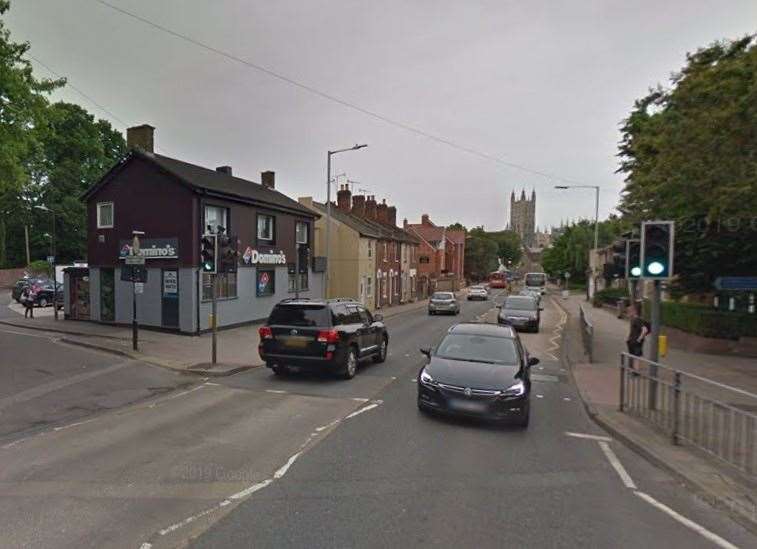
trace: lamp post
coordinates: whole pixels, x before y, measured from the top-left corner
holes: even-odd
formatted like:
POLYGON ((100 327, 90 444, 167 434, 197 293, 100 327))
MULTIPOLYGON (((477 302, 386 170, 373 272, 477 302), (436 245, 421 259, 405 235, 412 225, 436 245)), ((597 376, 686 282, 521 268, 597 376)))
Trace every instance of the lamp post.
POLYGON ((56 272, 56 259, 55 236, 56 232, 55 211, 43 205, 35 205, 34 208, 42 211, 49 212, 52 217, 52 229, 50 250, 50 254, 52 258, 52 265, 54 296, 53 306, 54 312, 54 319, 58 321, 58 305, 57 301, 58 291, 58 286, 56 272))
POLYGON ((324 274, 324 288, 323 290, 324 298, 328 298, 329 282, 330 256, 330 243, 331 221, 331 159, 332 155, 344 152, 356 150, 367 147, 367 144, 357 144, 351 147, 327 152, 327 190, 326 213, 326 232, 325 236, 326 258, 326 270, 324 274))
MULTIPOLYGON (((586 188, 595 190, 595 211, 594 234, 594 250, 598 249, 598 226, 599 204, 599 193, 600 187, 592 185, 557 185, 553 188, 558 189, 586 188)), ((593 297, 594 278, 590 275, 589 280, 590 283, 587 287, 587 299, 593 297)))

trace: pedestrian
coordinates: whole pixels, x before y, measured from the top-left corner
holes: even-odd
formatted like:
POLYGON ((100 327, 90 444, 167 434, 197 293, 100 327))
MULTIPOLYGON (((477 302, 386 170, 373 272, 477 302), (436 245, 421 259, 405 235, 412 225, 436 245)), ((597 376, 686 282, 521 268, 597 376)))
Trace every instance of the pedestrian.
POLYGON ((24 314, 25 318, 34 318, 34 306, 36 298, 36 293, 33 287, 30 285, 23 290, 22 295, 22 301, 26 310, 24 314))
MULTIPOLYGON (((627 348, 630 355, 637 357, 643 357, 643 349, 645 338, 650 332, 649 324, 639 316, 639 308, 637 303, 631 303, 628 307, 627 312, 630 322, 630 328, 627 340, 627 348)), ((632 358, 630 362, 630 369, 635 369, 635 362, 632 358)))

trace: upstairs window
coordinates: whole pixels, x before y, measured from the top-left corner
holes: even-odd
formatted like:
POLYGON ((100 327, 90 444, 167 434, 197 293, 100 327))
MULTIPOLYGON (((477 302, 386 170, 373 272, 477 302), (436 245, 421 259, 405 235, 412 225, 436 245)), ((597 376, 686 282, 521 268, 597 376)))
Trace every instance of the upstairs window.
POLYGON ((275 236, 274 232, 275 230, 275 219, 273 216, 260 214, 257 218, 257 239, 266 243, 273 243, 275 236))
POLYGON ((204 210, 205 224, 203 232, 208 232, 212 234, 217 233, 219 225, 223 230, 228 231, 229 227, 228 222, 228 212, 227 208, 218 206, 206 205, 204 210))
POLYGON ((114 206, 113 202, 103 202, 97 204, 97 229, 108 228, 114 228, 114 206))
POLYGON ((308 223, 300 221, 296 221, 296 244, 308 244, 308 223))

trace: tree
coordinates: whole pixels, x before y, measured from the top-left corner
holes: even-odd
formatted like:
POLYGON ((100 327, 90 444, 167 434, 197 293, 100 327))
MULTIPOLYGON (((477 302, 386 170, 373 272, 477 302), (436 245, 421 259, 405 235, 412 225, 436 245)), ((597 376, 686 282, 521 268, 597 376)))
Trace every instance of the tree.
POLYGON ((625 185, 620 208, 627 220, 635 224, 650 219, 671 219, 676 221, 676 246, 675 269, 679 290, 690 293, 711 291, 714 278, 721 275, 744 275, 757 273, 757 131, 757 46, 753 35, 731 42, 718 42, 687 56, 686 66, 673 76, 670 89, 656 88, 645 97, 636 101, 632 112, 623 123, 619 172, 625 174, 625 185))
POLYGON ((495 241, 479 233, 472 234, 466 239, 465 252, 465 262, 466 276, 471 279, 476 280, 484 280, 493 271, 497 268, 497 253, 498 249, 495 241))
MULTIPOLYGON (((564 232, 553 242, 552 246, 543 251, 541 261, 543 270, 551 276, 562 277, 565 272, 570 272, 571 280, 585 283, 588 266, 589 250, 593 248, 594 242, 594 221, 583 220, 566 228, 564 232)), ((611 216, 608 220, 599 222, 598 243, 600 248, 610 245, 627 227, 624 221, 615 216, 611 216)))
MULTIPOLYGON (((16 207, 16 200, 28 178, 24 165, 24 159, 30 155, 36 146, 33 129, 41 125, 47 103, 45 94, 62 85, 64 80, 37 79, 33 76, 31 64, 23 57, 30 47, 28 43, 15 43, 10 40, 10 33, 0 18, 0 204, 3 211, 0 211, 0 265, 7 263, 6 245, 7 221, 20 211, 16 207)), ((9 0, 0 0, 0 16, 4 15, 10 7, 9 0)))
POLYGON ((467 232, 467 231, 466 227, 459 222, 456 222, 446 227, 449 230, 456 230, 460 231, 467 232))

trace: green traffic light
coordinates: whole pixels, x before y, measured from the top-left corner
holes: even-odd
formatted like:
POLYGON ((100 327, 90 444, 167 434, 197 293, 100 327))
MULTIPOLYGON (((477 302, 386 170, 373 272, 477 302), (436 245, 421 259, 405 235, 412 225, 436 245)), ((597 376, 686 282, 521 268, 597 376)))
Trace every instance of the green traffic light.
POLYGON ((641 269, 639 266, 635 266, 631 268, 630 273, 632 276, 637 277, 641 276, 641 269))
POLYGON ((653 275, 658 275, 662 274, 665 270, 665 266, 661 262, 657 261, 651 261, 647 267, 648 272, 653 275))

